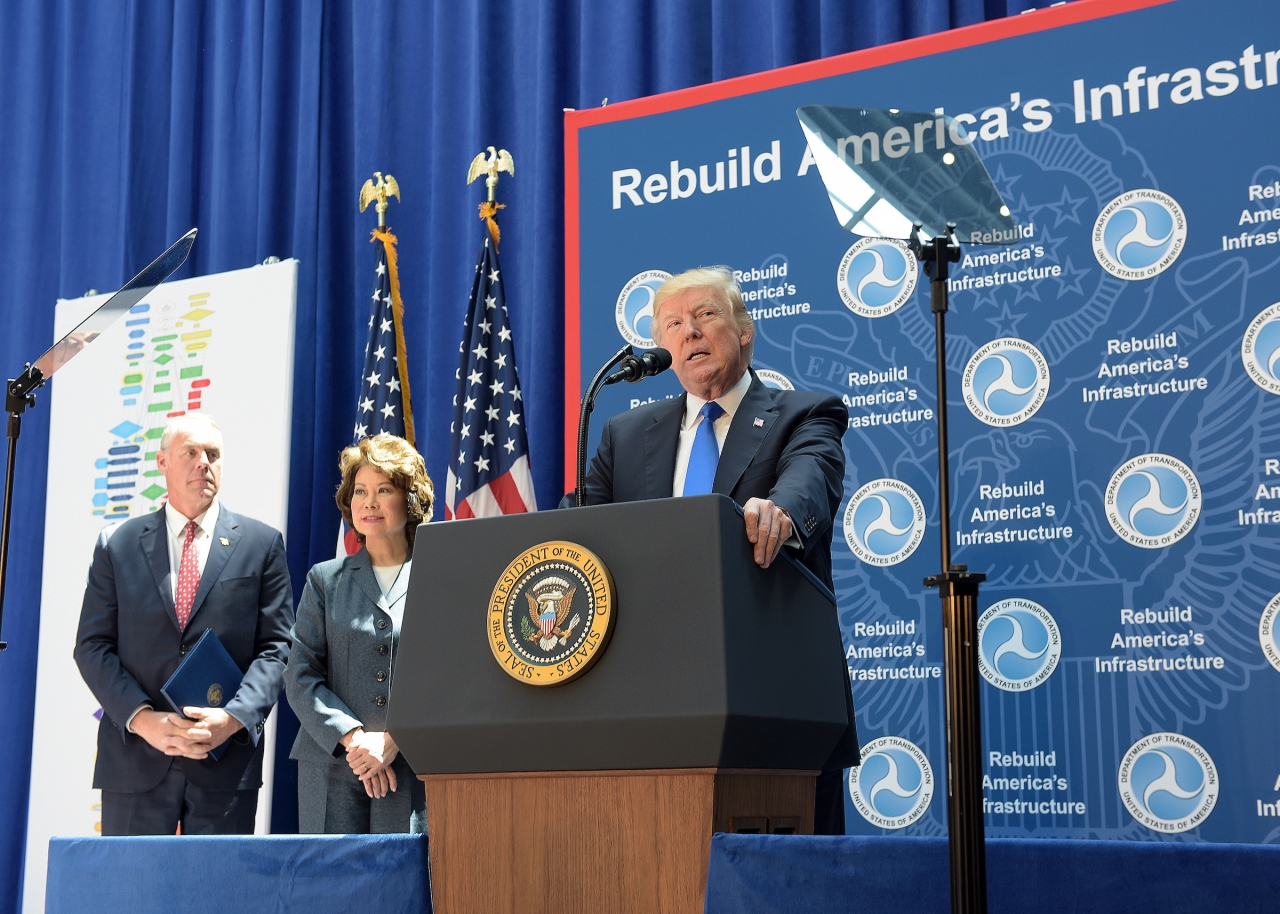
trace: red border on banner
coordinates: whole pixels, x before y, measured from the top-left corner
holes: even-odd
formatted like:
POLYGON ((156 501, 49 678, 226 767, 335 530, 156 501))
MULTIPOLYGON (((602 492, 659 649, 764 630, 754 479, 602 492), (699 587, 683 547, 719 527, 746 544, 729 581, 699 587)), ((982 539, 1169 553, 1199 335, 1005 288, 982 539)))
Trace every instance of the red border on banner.
POLYGON ((564 113, 565 185, 565 435, 564 466, 566 491, 572 491, 576 482, 575 454, 581 391, 580 340, 579 175, 578 129, 671 111, 827 77, 849 73, 1174 2, 1170 0, 1078 0, 1074 2, 831 57, 596 108, 564 113))

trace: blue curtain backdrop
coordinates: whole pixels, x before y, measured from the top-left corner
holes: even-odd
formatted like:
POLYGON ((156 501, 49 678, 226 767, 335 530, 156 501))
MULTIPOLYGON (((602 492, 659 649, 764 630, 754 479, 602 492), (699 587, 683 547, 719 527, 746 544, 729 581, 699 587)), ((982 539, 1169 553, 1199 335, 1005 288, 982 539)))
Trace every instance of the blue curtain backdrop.
MULTIPOLYGON (((294 391, 263 390, 262 397, 294 397, 288 551, 296 592, 309 565, 332 556, 338 516, 332 501, 336 454, 350 439, 373 253, 368 242, 374 216, 357 212, 357 188, 376 169, 396 175, 405 198, 388 216, 398 238, 418 441, 434 479, 443 482, 459 334, 481 231, 475 212, 482 190, 463 182, 471 157, 490 143, 513 151, 518 171, 501 184, 504 265, 539 503, 551 507, 562 493, 562 109, 624 100, 846 52, 1020 12, 1036 0, 455 0, 415 4, 289 0, 275 3, 7 0, 0 15, 0 339, 0 371, 12 374, 51 342, 54 299, 115 288, 192 225, 202 232, 181 277, 244 268, 272 255, 300 260, 294 391)), ((0 681, 0 911, 14 911, 20 889, 30 774, 50 389, 25 420, 18 463, 0 681)), ((274 829, 289 832, 296 825, 296 796, 287 754, 295 721, 286 713, 280 740, 274 829)), ((90 556, 66 555, 67 574, 82 575, 90 556)))

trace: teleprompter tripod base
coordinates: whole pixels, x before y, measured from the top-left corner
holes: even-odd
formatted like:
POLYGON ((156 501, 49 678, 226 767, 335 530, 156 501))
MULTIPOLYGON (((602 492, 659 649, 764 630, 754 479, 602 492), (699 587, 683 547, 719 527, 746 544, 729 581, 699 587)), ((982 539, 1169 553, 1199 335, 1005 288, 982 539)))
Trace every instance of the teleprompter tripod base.
POLYGON ((945 688, 946 692, 948 821, 951 888, 951 911, 955 914, 986 914, 987 904, 982 776, 981 717, 977 627, 979 586, 986 575, 961 571, 952 571, 925 579, 926 586, 938 587, 942 601, 945 688))
POLYGON ((433 907, 437 914, 632 914, 702 914, 712 833, 719 831, 813 834, 816 771, 673 769, 425 775, 433 907))

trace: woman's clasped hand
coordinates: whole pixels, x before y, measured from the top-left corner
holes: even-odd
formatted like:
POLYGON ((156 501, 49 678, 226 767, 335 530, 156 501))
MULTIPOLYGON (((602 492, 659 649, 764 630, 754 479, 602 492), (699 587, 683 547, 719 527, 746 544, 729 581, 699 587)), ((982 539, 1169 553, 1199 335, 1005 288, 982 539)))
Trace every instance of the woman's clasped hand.
POLYGON ((393 738, 387 732, 369 732, 357 727, 342 740, 347 749, 347 761, 353 773, 363 782, 367 795, 372 798, 381 798, 397 789, 396 773, 391 766, 398 754, 398 748, 393 738))

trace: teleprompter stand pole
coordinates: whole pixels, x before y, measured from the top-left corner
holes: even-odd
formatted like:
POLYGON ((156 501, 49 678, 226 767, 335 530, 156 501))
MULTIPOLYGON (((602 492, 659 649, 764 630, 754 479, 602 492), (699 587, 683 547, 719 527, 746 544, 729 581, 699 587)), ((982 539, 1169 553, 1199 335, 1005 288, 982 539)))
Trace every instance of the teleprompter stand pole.
MULTIPOLYGON (((19 378, 9 380, 6 387, 5 408, 8 414, 7 431, 8 444, 3 512, 0 522, 0 635, 3 630, 3 613, 5 589, 8 577, 7 564, 11 527, 11 518, 16 459, 17 442, 20 436, 22 414, 27 408, 35 405, 34 390, 42 384, 44 379, 39 369, 28 363, 19 378)), ((0 639, 0 651, 7 649, 7 643, 0 639)))
POLYGON ((931 279, 931 306, 935 316, 940 526, 942 573, 924 579, 925 586, 939 588, 942 603, 947 751, 948 833, 952 914, 986 914, 987 904, 982 778, 981 713, 980 704, 977 631, 979 585, 986 575, 968 572, 967 566, 951 564, 951 540, 949 454, 947 422, 945 315, 948 309, 947 282, 950 262, 959 262, 961 249, 954 235, 955 223, 948 223, 946 235, 924 240, 919 225, 914 226, 910 246, 931 279))

